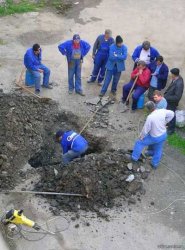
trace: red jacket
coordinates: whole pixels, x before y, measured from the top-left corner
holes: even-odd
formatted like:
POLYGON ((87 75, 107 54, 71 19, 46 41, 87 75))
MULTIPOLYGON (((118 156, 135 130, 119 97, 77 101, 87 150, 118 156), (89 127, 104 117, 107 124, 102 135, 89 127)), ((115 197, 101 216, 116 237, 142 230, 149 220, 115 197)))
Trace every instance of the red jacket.
MULTIPOLYGON (((151 74, 150 70, 146 67, 145 69, 144 67, 142 74, 138 76, 138 78, 136 84, 137 85, 142 87, 149 88, 150 84, 151 74)), ((136 76, 135 76, 139 71, 139 70, 137 67, 131 74, 131 78, 134 79, 135 79, 136 76)))

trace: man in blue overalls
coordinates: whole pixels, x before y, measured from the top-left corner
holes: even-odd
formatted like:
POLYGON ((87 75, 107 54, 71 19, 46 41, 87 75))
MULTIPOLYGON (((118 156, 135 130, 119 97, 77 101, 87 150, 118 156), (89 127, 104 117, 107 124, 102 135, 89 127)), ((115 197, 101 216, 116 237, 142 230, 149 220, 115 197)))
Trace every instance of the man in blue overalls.
POLYGON ((101 86, 104 79, 106 69, 105 66, 107 62, 109 54, 109 49, 110 45, 114 43, 114 39, 111 37, 112 33, 111 30, 107 30, 109 29, 105 30, 105 34, 99 35, 96 40, 93 47, 93 53, 92 57, 94 60, 94 66, 91 77, 90 78, 87 83, 91 83, 95 82, 98 77, 98 84, 101 86))
POLYGON ((56 134, 56 141, 59 142, 62 148, 63 153, 62 158, 62 162, 64 166, 65 166, 74 159, 79 157, 87 151, 88 147, 88 143, 85 139, 85 138, 73 131, 67 131, 65 132, 61 130, 59 130, 56 134))
POLYGON ((84 94, 82 90, 81 81, 81 68, 84 56, 89 52, 90 48, 90 44, 80 39, 80 37, 77 33, 73 36, 73 40, 69 40, 59 45, 58 48, 61 53, 67 57, 68 67, 68 78, 69 90, 69 94, 73 94, 74 88, 76 93, 82 96, 84 96, 84 94), (75 78, 75 84, 74 81, 74 76, 75 78))
POLYGON ((36 94, 40 94, 40 89, 41 75, 43 72, 43 83, 42 87, 50 89, 52 89, 52 87, 49 82, 50 73, 50 69, 48 68, 43 64, 42 63, 42 51, 39 44, 34 44, 32 48, 29 48, 26 52, 24 56, 24 64, 27 69, 31 74, 32 75, 35 87, 35 92, 36 94))

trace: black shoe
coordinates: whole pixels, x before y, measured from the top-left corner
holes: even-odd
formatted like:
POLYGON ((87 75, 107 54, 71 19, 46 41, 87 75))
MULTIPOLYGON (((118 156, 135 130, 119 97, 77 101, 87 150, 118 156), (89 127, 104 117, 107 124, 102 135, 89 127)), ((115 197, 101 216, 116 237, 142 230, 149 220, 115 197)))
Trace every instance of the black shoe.
POLYGON ((42 85, 43 88, 52 89, 53 89, 53 86, 48 84, 46 87, 46 85, 42 85))
POLYGON ((40 90, 38 89, 36 89, 35 92, 36 95, 40 95, 40 90))
POLYGON ((76 92, 76 94, 78 94, 82 96, 86 96, 85 95, 82 91, 80 92, 76 92))
POLYGON ((103 97, 104 95, 104 93, 100 93, 99 96, 99 97, 103 97))

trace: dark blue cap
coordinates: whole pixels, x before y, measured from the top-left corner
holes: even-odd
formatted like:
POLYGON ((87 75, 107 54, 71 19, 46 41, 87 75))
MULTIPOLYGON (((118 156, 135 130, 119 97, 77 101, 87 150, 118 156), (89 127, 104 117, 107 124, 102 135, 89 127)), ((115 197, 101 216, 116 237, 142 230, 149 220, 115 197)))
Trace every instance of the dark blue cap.
POLYGON ((75 34, 73 37, 73 40, 80 40, 80 38, 79 34, 75 34))
POLYGON ((58 130, 56 134, 56 138, 58 138, 62 136, 63 136, 64 132, 63 130, 58 130))

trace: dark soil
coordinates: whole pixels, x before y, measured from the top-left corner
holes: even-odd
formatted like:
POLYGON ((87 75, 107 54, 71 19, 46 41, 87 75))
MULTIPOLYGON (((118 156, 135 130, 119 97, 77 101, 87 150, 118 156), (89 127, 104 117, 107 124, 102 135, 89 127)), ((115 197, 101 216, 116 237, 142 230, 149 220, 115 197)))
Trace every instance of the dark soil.
POLYGON ((58 202, 54 206, 59 209, 78 211, 78 209, 98 211, 100 207, 112 207, 114 204, 114 199, 122 195, 128 198, 129 197, 142 189, 142 173, 138 172, 134 172, 135 178, 134 182, 129 183, 125 181, 128 176, 133 173, 132 170, 128 170, 127 166, 128 160, 126 160, 124 152, 120 151, 108 151, 97 154, 91 154, 76 160, 71 163, 66 167, 54 166, 56 167, 47 166, 41 169, 41 181, 36 186, 36 190, 41 190, 55 192, 60 192, 75 193, 84 195, 88 195, 88 198, 84 197, 69 197, 55 196, 50 200, 54 199, 58 202), (56 176, 54 168, 59 172, 56 176))
MULTIPOLYGON (((142 190, 142 185, 143 173, 137 172, 135 168, 129 170, 127 164, 128 162, 125 157, 125 152, 121 150, 117 151, 111 149, 111 145, 106 138, 98 137, 94 134, 90 134, 87 129, 82 135, 89 141, 89 149, 86 155, 80 159, 77 159, 64 168, 57 164, 61 159, 61 152, 60 145, 57 145, 54 139, 54 135, 59 128, 66 130, 74 130, 79 132, 84 125, 85 121, 83 118, 77 116, 70 112, 59 110, 57 104, 52 101, 45 103, 33 97, 20 94, 5 94, 0 91, 0 121, 0 186, 1 189, 12 189, 17 183, 22 182, 22 173, 21 169, 28 161, 41 176, 41 180, 35 186, 35 190, 44 191, 61 192, 78 193, 89 197, 75 197, 59 196, 47 197, 51 205, 51 209, 56 213, 62 209, 69 211, 78 211, 79 209, 99 211, 99 207, 112 207, 114 204, 114 199, 122 195, 128 198, 140 190, 142 190), (136 178, 130 184, 124 180, 133 172, 136 178)), ((97 115, 96 119, 99 119, 97 115)))

